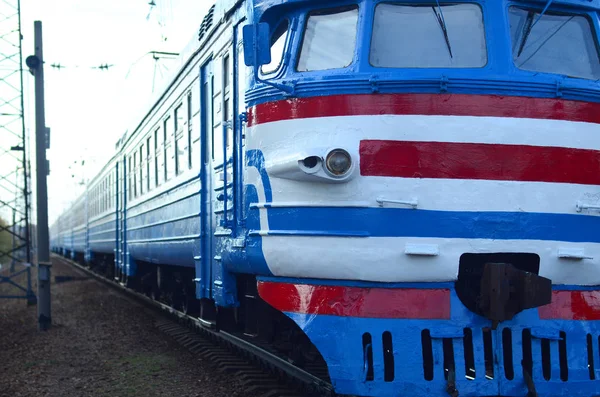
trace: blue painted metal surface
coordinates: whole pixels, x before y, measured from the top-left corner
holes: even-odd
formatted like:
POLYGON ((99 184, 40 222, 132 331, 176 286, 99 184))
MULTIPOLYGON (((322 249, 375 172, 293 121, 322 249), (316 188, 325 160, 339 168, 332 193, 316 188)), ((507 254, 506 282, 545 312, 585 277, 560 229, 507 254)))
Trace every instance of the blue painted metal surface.
POLYGON ((510 321, 503 322, 497 330, 492 332, 493 347, 497 361, 493 362, 493 380, 485 376, 491 372, 485 365, 483 331, 491 326, 489 321, 468 311, 462 304, 452 287, 451 294, 451 320, 410 320, 363 318, 287 313, 308 335, 327 361, 331 377, 338 393, 354 395, 447 397, 447 381, 444 369, 443 338, 451 340, 456 371, 456 388, 461 396, 525 396, 528 392, 521 368, 523 356, 522 331, 530 328, 532 336, 531 342, 534 364, 532 376, 539 396, 595 396, 599 391, 598 381, 591 379, 588 363, 586 335, 590 333, 594 336, 595 379, 600 379, 598 340, 600 325, 597 321, 584 321, 540 320, 536 309, 525 310, 510 321), (391 332, 394 356, 394 380, 384 381, 384 369, 382 336, 384 332, 391 332), (426 380, 423 364, 422 330, 429 330, 432 338, 433 354, 433 380, 426 380), (475 371, 474 379, 466 378, 464 347, 464 328, 472 331, 475 371), (509 348, 513 358, 513 379, 506 379, 502 332, 507 328, 511 330, 512 342, 509 348), (561 330, 567 333, 568 382, 561 380, 558 341, 561 330), (373 380, 366 380, 367 365, 362 343, 363 333, 370 333, 372 340, 373 364, 373 380), (541 364, 542 338, 549 339, 551 380, 544 379, 541 364))
POLYGON ((95 224, 89 227, 87 233, 88 234, 89 246, 90 251, 101 253, 112 253, 114 248, 116 237, 114 226, 115 213, 111 213, 97 217, 91 223, 95 224))
MULTIPOLYGON (((396 68, 376 68, 369 64, 369 45, 361 44, 370 42, 370 35, 373 25, 373 6, 386 0, 360 1, 358 58, 347 68, 305 72, 298 72, 291 66, 297 64, 303 35, 302 28, 292 31, 289 48, 289 60, 283 72, 269 82, 293 84, 295 97, 305 97, 340 94, 399 93, 417 92, 422 93, 439 93, 488 94, 572 99, 577 100, 600 102, 600 82, 569 77, 547 73, 534 72, 518 69, 512 61, 510 35, 508 29, 508 9, 510 5, 532 6, 541 9, 547 2, 526 2, 508 1, 486 2, 469 1, 480 5, 483 10, 488 59, 487 65, 482 68, 420 68, 416 69, 396 68)), ((289 1, 255 1, 255 18, 260 21, 263 17, 273 20, 281 19, 284 15, 304 26, 307 11, 317 8, 330 8, 357 3, 350 1, 333 1, 323 2, 293 0, 289 1), (282 7, 270 9, 281 4, 297 4, 297 8, 282 7)), ((249 106, 285 98, 289 95, 279 89, 257 81, 254 77, 246 97, 249 106)), ((553 1, 551 9, 560 12, 573 11, 572 5, 587 14, 596 31, 600 31, 600 25, 596 11, 600 9, 600 1, 569 0, 565 1, 553 1)), ((421 0, 412 4, 427 3, 421 0)))
POLYGON ((417 210, 397 208, 324 207, 268 208, 269 228, 268 235, 304 235, 327 236, 380 237, 410 237, 471 238, 560 241, 573 242, 600 242, 600 218, 596 216, 521 212, 469 212, 447 211, 417 210))
MULTIPOLYGON (((223 164, 219 169, 224 170, 223 184, 222 189, 215 189, 218 193, 217 199, 223 198, 223 218, 221 224, 222 230, 217 232, 216 250, 219 254, 219 259, 213 263, 213 297, 216 304, 223 307, 239 307, 235 274, 228 265, 232 260, 229 252, 238 257, 245 245, 243 237, 244 244, 239 244, 238 236, 244 232, 240 223, 242 216, 242 191, 243 186, 242 173, 243 158, 242 145, 242 117, 233 117, 231 121, 223 126, 223 164), (232 157, 228 160, 228 128, 233 129, 232 157), (228 169, 232 169, 232 181, 229 182, 228 169)), ((237 65, 238 59, 237 49, 239 24, 232 26, 232 44, 233 78, 232 83, 233 101, 233 115, 237 114, 239 98, 237 96, 240 76, 237 65)), ((246 269, 252 271, 251 266, 246 269)), ((244 259, 240 261, 247 263, 244 259)))
POLYGON ((213 119, 212 99, 213 89, 211 82, 212 72, 212 58, 201 67, 200 76, 200 97, 201 109, 200 117, 201 139, 200 179, 201 183, 200 194, 201 247, 200 255, 196 261, 196 273, 197 281, 196 296, 199 298, 211 298, 213 242, 213 235, 212 192, 212 161, 209 150, 212 146, 210 129, 212 131, 213 119))
POLYGON ((114 173, 115 179, 115 231, 115 241, 113 250, 114 254, 114 274, 115 276, 119 274, 120 246, 120 202, 121 186, 119 176, 119 162, 116 162, 114 167, 115 167, 114 173))
POLYGON ((198 178, 194 177, 168 190, 152 196, 145 200, 127 208, 127 243, 129 253, 134 257, 144 261, 178 266, 193 267, 194 263, 191 253, 200 240, 200 221, 198 208, 200 207, 199 182, 198 178))
POLYGON ((245 64, 248 66, 258 66, 271 63, 270 39, 269 24, 265 23, 259 23, 244 26, 243 30, 244 42, 246 43, 244 47, 244 54, 245 64))
MULTIPOLYGON (((242 199, 243 191, 243 168, 244 164, 243 143, 243 133, 244 125, 247 120, 247 114, 243 111, 242 113, 232 119, 233 139, 233 189, 234 203, 233 226, 233 233, 232 237, 236 237, 242 233, 243 224, 242 217, 242 211, 243 203, 242 199)), ((232 89, 234 94, 233 97, 233 114, 237 115, 240 103, 239 93, 240 79, 244 77, 240 75, 239 64, 239 54, 238 50, 239 34, 238 34, 243 22, 241 22, 233 27, 232 34, 232 51, 233 73, 232 89)))
MULTIPOLYGON (((263 254, 262 245, 262 238, 259 236, 252 236, 247 234, 240 244, 244 249, 234 248, 224 251, 222 254, 224 262, 228 271, 233 274, 238 273, 245 273, 269 276, 273 275, 269 269, 263 254)), ((251 230, 260 227, 260 221, 258 211, 251 212, 249 209, 249 203, 258 201, 258 196, 256 187, 252 185, 246 185, 245 188, 244 202, 246 206, 243 211, 248 215, 245 219, 246 230, 251 230)))

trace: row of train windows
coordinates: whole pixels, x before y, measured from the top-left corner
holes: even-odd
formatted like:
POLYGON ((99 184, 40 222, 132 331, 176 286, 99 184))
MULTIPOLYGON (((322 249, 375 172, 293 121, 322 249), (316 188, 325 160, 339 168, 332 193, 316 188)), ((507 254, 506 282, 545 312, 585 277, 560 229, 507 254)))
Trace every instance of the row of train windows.
MULTIPOLYGON (((187 95, 187 131, 184 131, 184 114, 183 103, 179 104, 174 110, 173 114, 164 119, 162 123, 162 128, 158 127, 144 141, 134 153, 129 156, 127 161, 128 187, 128 197, 129 201, 151 190, 151 188, 171 179, 173 174, 178 175, 188 168, 192 168, 193 164, 192 157, 193 147, 199 145, 199 138, 198 129, 192 129, 192 94, 190 91, 187 95)), ((95 216, 114 208, 116 203, 115 176, 110 173, 98 183, 91 191, 90 210, 91 216, 95 216)))
POLYGON ((162 125, 154 129, 153 133, 149 134, 136 150, 128 156, 127 164, 128 186, 128 201, 144 194, 153 188, 193 167, 193 159, 194 147, 198 147, 200 138, 199 133, 199 128, 192 128, 193 109, 192 104, 192 92, 187 93, 186 110, 181 102, 174 110, 172 114, 163 119, 162 125), (183 122, 185 117, 188 122, 183 122))
MULTIPOLYGON (((145 138, 136 150, 127 157, 127 200, 130 201, 150 191, 155 187, 181 174, 187 169, 192 169, 199 162, 200 154, 200 126, 193 127, 192 119, 194 115, 192 90, 186 94, 186 100, 178 104, 174 110, 162 120, 161 125, 155 127, 152 133, 145 138)), ((90 216, 96 216, 116 207, 116 190, 115 175, 109 174, 91 189, 90 196, 90 216)), ((231 112, 230 93, 231 79, 230 57, 227 53, 222 60, 222 81, 223 109, 222 118, 224 122, 230 121, 231 112)), ((214 75, 210 82, 210 89, 206 87, 204 96, 211 98, 210 106, 206 106, 210 113, 206 119, 207 127, 213 132, 212 139, 212 159, 219 158, 218 146, 222 141, 219 133, 214 131, 213 125, 214 117, 214 75)), ((227 147, 230 147, 233 138, 231 130, 228 130, 227 147)))
POLYGON ((116 195, 115 184, 116 176, 111 173, 109 173, 97 184, 92 188, 88 196, 89 198, 89 212, 92 217, 103 213, 115 207, 115 193, 116 195))
MULTIPOLYGON (((193 126, 192 120, 194 116, 192 91, 187 93, 185 104, 181 103, 174 109, 173 113, 165 117, 162 121, 162 126, 155 127, 154 132, 146 137, 135 151, 127 157, 127 200, 131 201, 149 192, 154 188, 196 166, 200 160, 200 126, 193 126), (184 113, 186 117, 184 122, 184 113)), ((219 146, 222 142, 222 136, 219 131, 215 131, 215 96, 214 75, 210 80, 210 87, 206 84, 204 88, 203 98, 210 98, 210 103, 200 104, 207 113, 205 120, 206 128, 212 132, 211 145, 212 160, 222 157, 219 146)), ((230 58, 227 53, 222 60, 222 122, 230 122, 231 114, 231 97, 230 58)), ((232 130, 228 128, 227 147, 230 148, 233 139, 232 130)))
MULTIPOLYGON (((376 5, 370 40, 369 60, 370 66, 384 68, 481 68, 488 64, 484 21, 481 7, 474 3, 414 5, 386 3, 376 5)), ((547 11, 542 15, 540 11, 514 6, 508 8, 508 18, 513 62, 517 68, 530 71, 559 74, 568 76, 595 80, 600 78, 600 60, 595 32, 587 15, 547 11)), ((300 72, 346 68, 354 62, 357 45, 359 14, 358 5, 341 8, 309 12, 295 69, 300 72)), ((290 21, 284 20, 273 32, 271 43, 272 60, 270 64, 263 66, 261 71, 264 75, 279 71, 284 56, 290 21)))

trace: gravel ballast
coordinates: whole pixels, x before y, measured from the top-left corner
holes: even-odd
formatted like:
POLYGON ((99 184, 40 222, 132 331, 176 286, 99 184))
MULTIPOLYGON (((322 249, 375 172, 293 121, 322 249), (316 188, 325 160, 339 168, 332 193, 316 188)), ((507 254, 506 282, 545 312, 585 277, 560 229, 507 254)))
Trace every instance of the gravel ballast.
MULTIPOLYGON (((58 258, 53 258, 52 277, 52 328, 44 333, 37 330, 37 306, 27 306, 24 300, 0 300, 0 396, 189 396, 250 396, 233 376, 226 376, 217 370, 205 359, 194 355, 155 328, 153 314, 146 308, 82 273, 58 258)), ((0 294, 8 292, 7 285, 0 285, 0 294)))

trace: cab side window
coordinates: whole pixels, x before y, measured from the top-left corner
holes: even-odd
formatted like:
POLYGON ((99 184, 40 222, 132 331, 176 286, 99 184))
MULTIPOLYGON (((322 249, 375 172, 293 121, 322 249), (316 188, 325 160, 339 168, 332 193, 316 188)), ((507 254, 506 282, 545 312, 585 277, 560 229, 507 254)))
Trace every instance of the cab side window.
POLYGON ((271 62, 267 65, 263 65, 261 68, 261 73, 265 75, 271 74, 279 70, 282 65, 282 62, 284 57, 285 43, 286 43, 289 31, 289 21, 286 19, 280 23, 272 34, 271 39, 271 62))

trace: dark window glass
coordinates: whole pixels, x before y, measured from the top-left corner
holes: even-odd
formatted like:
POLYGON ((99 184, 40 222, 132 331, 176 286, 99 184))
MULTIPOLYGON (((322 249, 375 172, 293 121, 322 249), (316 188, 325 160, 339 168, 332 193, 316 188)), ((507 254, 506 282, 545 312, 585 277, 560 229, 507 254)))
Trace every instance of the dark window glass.
POLYGON ((228 89, 230 84, 230 66, 229 68, 230 60, 229 56, 228 54, 224 56, 223 61, 223 84, 224 91, 225 93, 228 89))
POLYGON ((162 138, 161 140, 162 135, 160 133, 160 129, 156 129, 154 135, 154 139, 155 161, 155 186, 158 186, 160 183, 160 174, 161 176, 160 167, 162 166, 161 162, 162 144, 162 138))
POLYGON ((175 152, 175 171, 176 175, 182 174, 184 167, 183 168, 186 151, 185 153, 184 134, 176 134, 174 146, 175 152))
POLYGON ((139 192, 140 196, 143 195, 144 191, 144 161, 145 163, 144 154, 144 146, 143 143, 140 147, 139 152, 139 192))
POLYGON ((127 169, 128 179, 128 201, 131 201, 133 196, 132 176, 133 174, 132 162, 132 158, 130 155, 129 159, 128 170, 127 169))
POLYGON ((133 197, 137 197, 138 193, 137 184, 137 152, 134 152, 133 157, 133 167, 131 171, 133 175, 133 197))
POLYGON ((170 124, 170 117, 164 120, 163 133, 164 131, 164 139, 163 144, 164 142, 163 150, 164 160, 163 165, 164 177, 164 181, 167 181, 169 178, 169 167, 168 165, 169 161, 170 143, 170 137, 171 135, 169 126, 170 124))
POLYGON ((146 148, 146 182, 147 188, 146 186, 147 191, 151 191, 151 152, 151 142, 152 138, 150 135, 147 139, 146 148))

